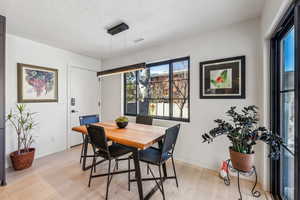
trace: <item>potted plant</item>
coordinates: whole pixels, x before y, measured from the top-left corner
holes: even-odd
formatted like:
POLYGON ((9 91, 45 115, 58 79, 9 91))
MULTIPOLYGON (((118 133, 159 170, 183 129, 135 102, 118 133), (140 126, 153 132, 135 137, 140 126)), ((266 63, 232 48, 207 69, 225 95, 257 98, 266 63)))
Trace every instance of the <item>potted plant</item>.
POLYGON ((32 131, 36 125, 33 118, 34 113, 29 112, 24 104, 18 104, 15 111, 10 111, 10 112, 7 117, 7 119, 11 124, 14 128, 16 132, 18 145, 18 150, 10 154, 11 162, 12 160, 12 165, 15 170, 20 170, 28 168, 32 165, 34 158, 35 150, 36 149, 31 147, 31 146, 34 141, 33 134, 32 136, 32 131))
POLYGON ((118 127, 120 128, 124 128, 128 125, 128 121, 129 121, 127 117, 123 116, 122 117, 118 117, 115 121, 118 127))
POLYGON ((259 127, 258 124, 259 120, 258 116, 257 107, 253 105, 242 108, 241 112, 237 112, 235 107, 231 107, 226 113, 230 120, 229 122, 221 119, 214 120, 218 125, 207 133, 203 134, 202 137, 205 140, 202 142, 211 142, 217 137, 223 135, 227 135, 228 139, 230 140, 232 145, 229 147, 230 157, 233 167, 241 171, 247 172, 251 170, 254 165, 254 154, 253 147, 259 140, 264 142, 270 146, 270 150, 269 157, 273 159, 278 159, 280 155, 280 146, 284 146, 282 139, 279 135, 275 134, 268 130, 264 127, 259 127))

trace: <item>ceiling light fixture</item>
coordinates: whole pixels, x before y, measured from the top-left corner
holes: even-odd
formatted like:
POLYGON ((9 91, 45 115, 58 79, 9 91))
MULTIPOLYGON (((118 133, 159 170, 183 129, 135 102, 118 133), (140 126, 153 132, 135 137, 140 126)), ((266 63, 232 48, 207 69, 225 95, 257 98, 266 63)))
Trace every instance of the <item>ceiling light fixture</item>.
POLYGON ((109 33, 111 35, 115 35, 120 33, 124 31, 129 29, 129 26, 125 23, 123 22, 115 26, 108 29, 107 28, 107 33, 109 33))
MULTIPOLYGON (((103 77, 118 74, 130 72, 144 69, 146 67, 146 63, 137 63, 139 64, 135 64, 117 68, 97 72, 97 77, 103 77)), ((107 32, 112 35, 112 36, 122 32, 129 29, 129 27, 128 25, 124 23, 120 23, 120 24, 111 28, 107 29, 107 32)), ((124 48, 126 48, 126 35, 124 35, 124 48)), ((111 51, 112 49, 112 38, 114 37, 111 37, 111 51)))
POLYGON ((98 72, 97 71, 97 76, 100 77, 108 76, 118 74, 125 73, 129 72, 136 71, 140 70, 145 69, 146 65, 146 63, 137 63, 139 64, 135 64, 127 66, 111 69, 98 72))

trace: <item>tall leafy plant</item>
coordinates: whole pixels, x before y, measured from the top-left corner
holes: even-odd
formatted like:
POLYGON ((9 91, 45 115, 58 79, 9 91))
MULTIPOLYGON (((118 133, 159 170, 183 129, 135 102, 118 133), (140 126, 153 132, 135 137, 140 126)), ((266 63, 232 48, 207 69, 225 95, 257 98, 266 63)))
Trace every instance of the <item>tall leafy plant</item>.
POLYGON ((209 132, 202 135, 203 141, 208 143, 213 142, 215 138, 222 135, 226 135, 232 144, 231 148, 235 151, 240 153, 249 154, 253 153, 253 146, 257 144, 257 141, 262 141, 270 146, 270 150, 269 157, 273 159, 278 159, 280 155, 280 146, 286 147, 283 142, 282 138, 278 135, 271 132, 264 127, 259 127, 258 124, 259 120, 258 116, 257 107, 253 105, 242 108, 240 112, 236 111, 236 107, 232 107, 225 113, 231 120, 227 121, 220 119, 216 119, 215 122, 217 126, 209 131, 209 132))
POLYGON ((34 120, 32 116, 36 113, 33 113, 27 110, 25 104, 17 104, 15 110, 13 111, 11 110, 7 117, 7 119, 15 129, 17 135, 18 149, 17 151, 19 155, 22 151, 29 152, 29 150, 34 140, 32 133, 32 131, 35 127, 37 125, 34 120))

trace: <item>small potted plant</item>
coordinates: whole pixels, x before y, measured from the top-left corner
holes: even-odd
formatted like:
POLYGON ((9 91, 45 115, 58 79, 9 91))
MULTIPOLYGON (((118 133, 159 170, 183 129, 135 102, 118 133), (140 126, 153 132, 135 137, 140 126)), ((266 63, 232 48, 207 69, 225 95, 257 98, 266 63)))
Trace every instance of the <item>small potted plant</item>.
POLYGON ((230 140, 232 145, 229 147, 230 157, 233 167, 241 171, 248 172, 251 170, 254 165, 254 155, 253 147, 259 140, 264 142, 270 146, 270 150, 269 157, 272 159, 278 159, 280 155, 280 146, 286 147, 283 143, 282 139, 279 135, 275 134, 268 130, 264 127, 258 127, 258 113, 255 105, 245 107, 239 112, 236 111, 236 107, 231 107, 226 113, 231 119, 229 122, 224 120, 219 119, 215 120, 217 127, 202 135, 203 141, 209 143, 213 141, 216 137, 223 135, 227 135, 228 139, 230 140))
POLYGON ((11 162, 12 160, 12 165, 15 170, 20 170, 28 168, 32 165, 34 158, 35 150, 36 149, 31 147, 31 146, 34 141, 33 134, 32 136, 32 131, 36 125, 34 121, 33 116, 35 113, 31 113, 30 111, 26 110, 26 106, 23 104, 18 104, 16 107, 16 111, 10 111, 10 112, 7 117, 7 121, 9 121, 14 128, 16 132, 18 145, 18 150, 10 154, 11 162))
POLYGON ((118 117, 115 121, 118 127, 122 129, 123 128, 124 128, 128 125, 128 121, 129 121, 127 117, 123 116, 122 117, 118 117))

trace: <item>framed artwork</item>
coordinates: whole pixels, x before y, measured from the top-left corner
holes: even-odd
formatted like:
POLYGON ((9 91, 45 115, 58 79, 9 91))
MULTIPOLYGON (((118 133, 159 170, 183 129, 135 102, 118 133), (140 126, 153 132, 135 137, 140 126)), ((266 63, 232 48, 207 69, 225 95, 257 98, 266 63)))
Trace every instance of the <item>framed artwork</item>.
POLYGON ((18 103, 28 103, 49 102, 58 102, 58 70, 49 68, 18 63, 17 65, 18 69, 18 103))
POLYGON ((208 61, 204 62, 200 62, 200 98, 207 99, 241 99, 245 98, 245 56, 238 56, 240 57, 235 57, 208 61))

